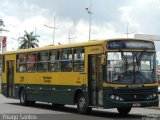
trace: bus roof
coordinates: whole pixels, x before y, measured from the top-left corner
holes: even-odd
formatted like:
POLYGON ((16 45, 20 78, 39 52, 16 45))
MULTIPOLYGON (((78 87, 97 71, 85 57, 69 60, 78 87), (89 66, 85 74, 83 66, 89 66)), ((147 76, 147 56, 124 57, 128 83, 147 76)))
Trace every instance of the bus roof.
POLYGON ((54 49, 60 49, 69 48, 80 47, 91 46, 98 45, 102 44, 107 41, 123 40, 142 40, 153 42, 152 40, 139 39, 135 38, 116 38, 112 39, 98 40, 92 40, 87 42, 83 42, 71 44, 57 45, 49 45, 42 47, 35 48, 25 49, 17 50, 13 51, 9 51, 2 53, 5 54, 10 54, 19 53, 32 52, 49 50, 54 49))

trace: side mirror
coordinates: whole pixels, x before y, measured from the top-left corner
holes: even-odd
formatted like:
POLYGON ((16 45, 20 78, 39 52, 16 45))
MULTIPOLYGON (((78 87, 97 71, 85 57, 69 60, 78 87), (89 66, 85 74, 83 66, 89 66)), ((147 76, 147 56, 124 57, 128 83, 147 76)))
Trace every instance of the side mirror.
POLYGON ((101 56, 101 64, 104 65, 106 64, 106 56, 107 55, 103 54, 101 56))

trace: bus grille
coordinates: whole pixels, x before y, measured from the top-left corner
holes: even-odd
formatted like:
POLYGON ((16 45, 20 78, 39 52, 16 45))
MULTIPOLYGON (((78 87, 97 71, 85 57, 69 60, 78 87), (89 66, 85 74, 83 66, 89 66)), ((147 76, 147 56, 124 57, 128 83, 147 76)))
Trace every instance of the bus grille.
POLYGON ((146 89, 124 89, 114 90, 115 94, 116 94, 121 97, 126 101, 146 101, 148 96, 154 93, 155 92, 155 88, 150 88, 146 89))

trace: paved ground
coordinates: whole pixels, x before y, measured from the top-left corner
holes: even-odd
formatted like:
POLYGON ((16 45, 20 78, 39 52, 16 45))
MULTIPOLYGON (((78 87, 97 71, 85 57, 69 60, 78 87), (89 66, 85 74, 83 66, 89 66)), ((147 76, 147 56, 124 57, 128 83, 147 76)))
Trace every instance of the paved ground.
POLYGON ((119 115, 116 109, 106 109, 108 110, 100 109, 94 109, 91 113, 90 115, 81 115, 77 113, 76 106, 66 106, 59 109, 53 109, 51 105, 50 104, 38 103, 34 106, 28 106, 30 107, 22 106, 19 104, 19 100, 9 99, 6 98, 1 95, 0 96, 0 120, 18 120, 16 119, 6 119, 10 117, 14 118, 14 117, 19 119, 20 120, 105 120, 117 120, 121 119, 132 120, 132 119, 137 120, 145 120, 145 118, 150 118, 152 117, 160 119, 160 110, 151 108, 147 109, 141 108, 133 108, 130 114, 129 115, 124 117, 119 115))

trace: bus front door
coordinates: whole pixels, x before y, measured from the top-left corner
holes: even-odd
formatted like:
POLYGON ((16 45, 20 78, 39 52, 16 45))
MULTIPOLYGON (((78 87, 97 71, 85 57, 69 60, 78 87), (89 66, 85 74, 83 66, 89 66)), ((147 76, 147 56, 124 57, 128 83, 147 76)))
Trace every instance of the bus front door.
POLYGON ((13 97, 14 95, 14 61, 7 61, 7 97, 13 97))
POLYGON ((103 106, 103 95, 102 86, 103 82, 102 78, 104 77, 102 77, 103 73, 101 62, 101 56, 99 55, 90 55, 89 58, 89 65, 88 86, 89 100, 89 104, 92 106, 103 106))

